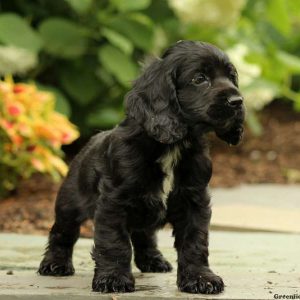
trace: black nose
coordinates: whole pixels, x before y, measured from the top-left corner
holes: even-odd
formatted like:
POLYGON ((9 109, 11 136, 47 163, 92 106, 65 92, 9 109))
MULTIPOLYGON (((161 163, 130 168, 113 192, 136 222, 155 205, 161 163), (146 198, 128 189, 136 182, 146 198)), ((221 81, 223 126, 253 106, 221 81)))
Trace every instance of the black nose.
POLYGON ((243 98, 242 96, 234 95, 235 96, 230 96, 227 100, 230 105, 236 107, 238 107, 242 105, 243 103, 243 98))

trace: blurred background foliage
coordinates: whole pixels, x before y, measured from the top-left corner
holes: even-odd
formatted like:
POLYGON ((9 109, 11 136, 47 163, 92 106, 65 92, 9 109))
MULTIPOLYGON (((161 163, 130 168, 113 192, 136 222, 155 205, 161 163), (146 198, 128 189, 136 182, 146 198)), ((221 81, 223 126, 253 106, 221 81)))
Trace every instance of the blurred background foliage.
POLYGON ((57 96, 56 109, 70 118, 80 129, 82 136, 88 136, 96 129, 104 129, 113 126, 124 117, 123 106, 123 97, 130 88, 132 80, 139 74, 140 64, 150 55, 160 55, 164 48, 180 39, 187 39, 208 41, 224 49, 229 55, 239 71, 241 88, 246 98, 248 109, 248 124, 254 133, 259 134, 261 129, 255 113, 275 98, 282 98, 293 103, 294 109, 300 111, 300 1, 288 0, 105 0, 95 0, 0 0, 0 76, 11 73, 17 81, 35 82, 39 88, 53 92, 57 96))

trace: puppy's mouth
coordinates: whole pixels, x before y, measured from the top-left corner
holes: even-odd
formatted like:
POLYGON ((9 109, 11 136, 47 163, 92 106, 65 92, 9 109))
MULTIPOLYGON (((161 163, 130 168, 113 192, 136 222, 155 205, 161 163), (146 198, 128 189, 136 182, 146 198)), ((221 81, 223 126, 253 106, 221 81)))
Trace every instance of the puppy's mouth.
POLYGON ((221 123, 227 122, 231 119, 234 118, 237 113, 230 105, 221 103, 211 104, 207 111, 207 114, 210 120, 214 123, 218 123, 223 124, 221 123))
POLYGON ((207 112, 208 118, 209 116, 210 122, 214 128, 219 129, 225 130, 230 127, 233 123, 237 122, 237 121, 242 123, 244 121, 245 113, 245 109, 243 105, 231 105, 230 103, 226 102, 224 103, 219 103, 213 104, 208 108, 207 112))

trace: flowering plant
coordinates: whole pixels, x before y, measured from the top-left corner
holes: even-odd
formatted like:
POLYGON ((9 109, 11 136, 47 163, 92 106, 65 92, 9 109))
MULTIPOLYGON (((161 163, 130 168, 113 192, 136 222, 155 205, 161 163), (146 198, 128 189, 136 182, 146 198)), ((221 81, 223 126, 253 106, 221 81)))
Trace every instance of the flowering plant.
POLYGON ((66 117, 54 111, 55 103, 54 97, 51 93, 43 91, 39 91, 34 84, 14 83, 11 78, 7 78, 3 81, 0 80, 0 196, 14 189, 17 183, 20 178, 28 178, 34 173, 38 172, 50 174, 54 179, 58 179, 66 174, 67 170, 67 166, 61 158, 62 156, 61 146, 65 144, 69 144, 77 138, 79 134, 75 126, 68 121, 66 117))

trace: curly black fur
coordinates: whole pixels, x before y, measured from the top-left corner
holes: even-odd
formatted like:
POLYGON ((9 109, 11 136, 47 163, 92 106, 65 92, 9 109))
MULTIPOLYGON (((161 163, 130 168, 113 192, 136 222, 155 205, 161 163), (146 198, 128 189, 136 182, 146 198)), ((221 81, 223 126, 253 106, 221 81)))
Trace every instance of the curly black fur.
POLYGON ((181 41, 169 48, 160 59, 155 60, 134 83, 126 99, 126 119, 114 129, 95 135, 71 164, 69 173, 58 194, 55 210, 56 214, 55 223, 50 233, 48 246, 38 272, 42 275, 67 276, 73 274, 72 257, 73 247, 78 237, 81 223, 90 218, 94 218, 95 226, 93 257, 95 264, 95 271, 92 285, 93 291, 106 292, 134 292, 134 278, 131 272, 132 246, 137 267, 143 272, 169 272, 173 268, 157 248, 155 232, 167 222, 172 224, 178 258, 177 286, 182 291, 192 293, 220 293, 224 287, 223 280, 209 269, 208 258, 208 230, 211 214, 210 199, 206 188, 211 177, 212 169, 205 140, 205 134, 210 131, 215 131, 218 136, 230 144, 236 144, 240 141, 243 131, 244 108, 238 87, 236 70, 224 53, 214 46, 203 42, 181 41))

